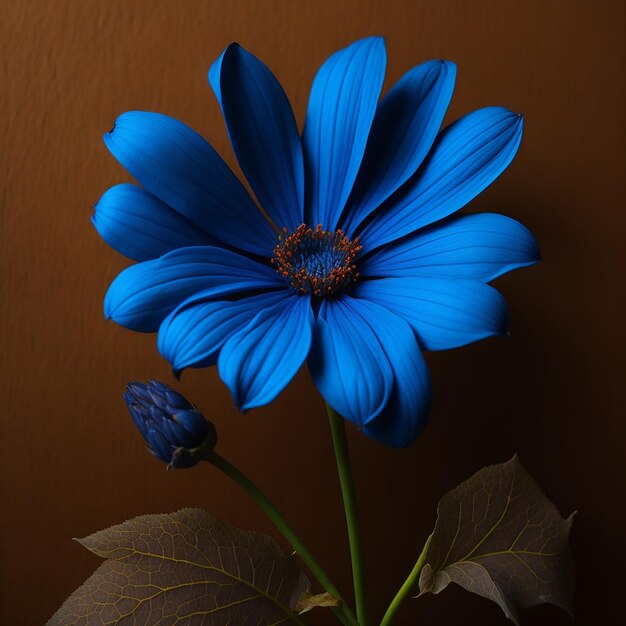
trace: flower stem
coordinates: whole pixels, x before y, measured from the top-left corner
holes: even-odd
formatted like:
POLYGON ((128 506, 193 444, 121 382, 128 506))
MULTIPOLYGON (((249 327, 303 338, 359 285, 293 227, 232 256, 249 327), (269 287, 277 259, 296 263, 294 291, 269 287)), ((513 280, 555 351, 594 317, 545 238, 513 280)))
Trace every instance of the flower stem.
POLYGON ((245 491, 266 514, 289 543, 325 590, 341 602, 340 606, 332 610, 340 621, 347 626, 359 626, 353 612, 345 602, 337 589, 316 560, 285 520, 283 516, 253 482, 248 479, 240 470, 214 451, 209 451, 203 459, 212 464, 235 482, 245 491))
POLYGON ((357 618, 360 626, 369 626, 369 620, 365 582, 365 576, 362 553, 361 541, 354 486, 344 423, 343 418, 336 413, 327 403, 327 409, 331 430, 344 505, 350 548, 355 595, 357 618))
POLYGON ((379 626, 389 626, 392 622, 400 606, 409 594, 417 581, 423 567, 426 556, 432 535, 429 536, 423 549, 415 565, 407 578, 390 604, 379 626))

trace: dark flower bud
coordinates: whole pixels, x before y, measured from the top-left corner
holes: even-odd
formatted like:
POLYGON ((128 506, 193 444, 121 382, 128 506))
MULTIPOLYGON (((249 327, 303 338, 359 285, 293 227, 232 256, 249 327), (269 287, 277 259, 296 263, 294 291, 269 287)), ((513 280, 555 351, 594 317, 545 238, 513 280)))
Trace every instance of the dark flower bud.
POLYGON ((128 383, 124 398, 134 422, 146 442, 151 453, 170 467, 179 468, 186 468, 194 466, 209 452, 214 448, 217 438, 215 427, 190 403, 181 395, 162 383, 155 380, 147 383, 134 382, 128 383))

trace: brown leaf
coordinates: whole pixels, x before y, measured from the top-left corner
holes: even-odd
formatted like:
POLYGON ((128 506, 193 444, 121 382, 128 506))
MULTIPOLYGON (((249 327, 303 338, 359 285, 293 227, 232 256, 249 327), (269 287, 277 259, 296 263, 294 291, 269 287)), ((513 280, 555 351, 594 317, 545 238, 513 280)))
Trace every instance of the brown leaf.
POLYGON ((510 461, 483 469, 439 500, 437 524, 427 547, 425 562, 419 581, 420 593, 439 593, 452 581, 465 589, 498 603, 508 618, 518 624, 517 609, 549 602, 572 613, 574 566, 568 542, 573 515, 565 520, 514 456, 510 461))
POLYGON ((273 539, 254 532, 247 532, 221 523, 204 511, 197 509, 185 509, 172 514, 144 515, 79 540, 81 544, 96 554, 108 559, 83 585, 71 595, 49 622, 48 626, 82 625, 97 626, 108 624, 153 626, 237 624, 243 626, 266 626, 287 623, 303 624, 294 611, 309 589, 309 581, 301 571, 295 556, 286 556, 273 539))
POLYGON ((328 592, 313 595, 315 594, 308 593, 303 595, 296 607, 296 611, 300 614, 307 612, 315 608, 322 607, 338 607, 342 604, 340 600, 328 592))

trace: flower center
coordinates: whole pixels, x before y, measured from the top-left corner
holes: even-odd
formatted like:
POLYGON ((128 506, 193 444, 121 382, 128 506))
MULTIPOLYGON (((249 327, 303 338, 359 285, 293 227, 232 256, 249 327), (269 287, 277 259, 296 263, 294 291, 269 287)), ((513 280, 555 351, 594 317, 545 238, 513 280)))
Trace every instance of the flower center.
POLYGON ((331 295, 344 288, 352 281, 357 279, 358 275, 354 261, 362 246, 358 242, 358 237, 350 241, 340 229, 333 232, 323 230, 320 224, 315 230, 302 223, 292 234, 285 227, 274 250, 274 257, 271 261, 277 271, 288 280, 291 286, 300 293, 321 296, 331 295))

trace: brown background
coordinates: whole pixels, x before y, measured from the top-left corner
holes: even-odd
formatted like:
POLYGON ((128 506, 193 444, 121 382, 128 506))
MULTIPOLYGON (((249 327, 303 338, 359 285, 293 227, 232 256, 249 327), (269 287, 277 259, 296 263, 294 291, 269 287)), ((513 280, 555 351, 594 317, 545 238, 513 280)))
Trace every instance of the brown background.
MULTIPOLYGON (((561 1, 324 2, 274 1, 2 1, 0 19, 2 84, 0 102, 2 409, 0 413, 1 565, 0 621, 7 625, 40 625, 100 562, 70 539, 145 512, 169 512, 185 506, 203 506, 223 520, 276 535, 271 525, 234 485, 208 468, 168 473, 144 452, 120 397, 127 380, 154 377, 173 382, 151 336, 135 334, 103 320, 102 299, 109 282, 128 262, 101 242, 89 222, 92 205, 109 185, 128 179, 99 139, 119 113, 129 109, 159 110, 181 119, 202 133, 232 165, 234 160, 205 75, 211 61, 234 39, 264 59, 280 78, 302 121, 312 77, 325 56, 355 39, 378 32, 388 39, 387 87, 415 63, 439 56, 458 62, 459 78, 448 120, 487 104, 503 104, 526 114, 525 136, 518 158, 503 177, 469 207, 469 211, 498 210, 521 220, 538 236, 544 263, 497 281, 511 306, 511 336, 428 357, 436 395, 430 425, 409 451, 390 451, 350 429, 373 599, 377 614, 404 578, 434 522, 438 497, 483 465, 507 459, 515 451, 565 515, 578 508, 572 542, 578 565, 577 624, 617 624, 624 553, 624 441, 623 398, 624 142, 624 2, 561 1)), ((347 594, 351 585, 341 510, 323 405, 304 371, 272 406, 239 416, 214 370, 186 372, 180 388, 214 418, 221 435, 220 450, 253 476, 282 508, 347 594)), ((457 589, 406 604, 397 624, 506 624, 498 607, 457 589)), ((523 624, 570 624, 569 618, 550 606, 524 613, 523 624)))

